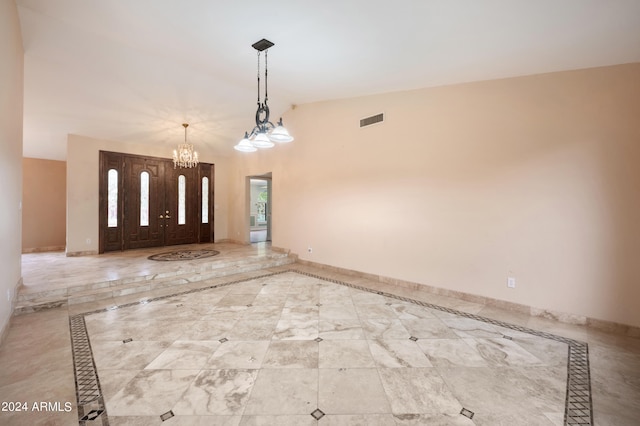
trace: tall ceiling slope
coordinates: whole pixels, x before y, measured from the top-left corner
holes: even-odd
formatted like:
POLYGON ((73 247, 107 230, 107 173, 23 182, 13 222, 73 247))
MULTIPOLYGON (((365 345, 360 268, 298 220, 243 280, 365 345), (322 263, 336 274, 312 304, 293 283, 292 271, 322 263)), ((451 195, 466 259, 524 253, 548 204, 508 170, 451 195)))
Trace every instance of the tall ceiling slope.
POLYGON ((72 133, 103 139, 144 144, 166 144, 168 148, 183 138, 182 122, 190 122, 189 139, 217 155, 228 155, 245 130, 251 129, 255 112, 257 59, 251 44, 264 37, 276 44, 269 51, 269 90, 272 115, 276 119, 293 104, 474 81, 640 61, 640 0, 397 0, 329 0, 313 2, 294 0, 263 1, 153 0, 18 0, 25 52, 24 156, 40 158, 65 159, 67 134, 72 133))

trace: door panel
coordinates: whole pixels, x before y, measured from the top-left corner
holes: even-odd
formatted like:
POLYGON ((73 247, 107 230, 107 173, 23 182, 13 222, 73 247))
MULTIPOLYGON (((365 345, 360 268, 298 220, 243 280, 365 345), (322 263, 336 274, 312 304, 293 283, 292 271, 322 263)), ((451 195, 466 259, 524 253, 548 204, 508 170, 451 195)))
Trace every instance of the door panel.
POLYGON ((188 169, 175 169, 171 168, 165 171, 165 179, 166 185, 165 212, 169 211, 170 218, 166 220, 166 238, 165 245, 172 245, 193 243, 197 242, 197 231, 198 215, 197 208, 198 204, 197 189, 196 169, 192 168, 188 169), (179 219, 181 215, 179 209, 181 191, 179 187, 179 180, 180 176, 184 176, 185 183, 183 190, 184 225, 179 223, 179 219))
POLYGON ((164 162, 153 159, 142 157, 133 157, 127 156, 124 163, 125 177, 124 211, 125 215, 124 226, 124 249, 129 249, 159 246, 164 245, 164 221, 159 218, 163 215, 165 186, 163 177, 164 171, 164 162), (143 172, 149 173, 148 192, 148 225, 141 224, 141 201, 142 197, 141 184, 141 176, 143 172))

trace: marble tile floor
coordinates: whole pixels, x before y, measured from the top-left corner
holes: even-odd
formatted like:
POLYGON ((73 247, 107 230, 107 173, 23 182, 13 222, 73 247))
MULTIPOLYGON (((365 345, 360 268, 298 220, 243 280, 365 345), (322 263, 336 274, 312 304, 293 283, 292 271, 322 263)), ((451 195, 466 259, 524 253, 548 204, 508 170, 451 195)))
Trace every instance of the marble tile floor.
POLYGON ((79 424, 184 425, 431 425, 564 425, 567 386, 568 346, 562 339, 588 343, 593 421, 597 425, 636 425, 640 423, 640 340, 578 326, 568 325, 446 297, 400 288, 296 264, 222 278, 198 285, 217 287, 174 296, 157 292, 118 298, 116 310, 112 301, 78 305, 14 317, 7 338, 0 348, 0 401, 8 403, 0 413, 0 424, 33 425, 75 425, 86 414, 90 416, 79 424), (91 370, 85 376, 79 365, 94 365, 99 385, 98 402, 78 406, 78 398, 92 399, 91 370), (83 364, 82 332, 91 344, 90 361, 83 364), (506 327, 474 319, 473 314, 514 325, 506 327), (91 407, 107 410, 92 421, 91 407), (16 402, 27 402, 27 411, 16 411, 16 402), (425 302, 445 309, 421 306, 412 301, 425 302), (73 371, 80 371, 77 390, 73 371), (541 337, 549 332, 558 339, 541 337))
POLYGON ((22 255, 22 266, 23 286, 20 291, 27 294, 73 287, 86 284, 120 280, 132 277, 146 277, 194 272, 201 269, 205 265, 223 264, 234 261, 260 258, 273 253, 270 248, 270 244, 262 243, 247 245, 228 243, 218 243, 214 244, 198 244, 131 250, 120 252, 111 252, 103 254, 73 257, 66 257, 64 252, 27 253, 22 255), (216 257, 190 261, 160 262, 147 259, 150 255, 171 251, 176 249, 184 250, 193 249, 212 249, 221 252, 216 257))
POLYGON ((190 245, 134 250, 122 253, 110 253, 105 255, 67 258, 62 252, 54 253, 36 253, 23 256, 24 284, 19 288, 14 313, 21 314, 72 304, 90 302, 167 287, 174 287, 169 292, 177 292, 186 284, 218 277, 294 263, 296 259, 285 253, 271 250, 270 244, 265 242, 250 245, 228 244, 212 244, 190 245), (218 255, 187 260, 182 258, 178 261, 156 261, 150 259, 164 256, 177 250, 182 252, 202 249, 214 251, 218 255))

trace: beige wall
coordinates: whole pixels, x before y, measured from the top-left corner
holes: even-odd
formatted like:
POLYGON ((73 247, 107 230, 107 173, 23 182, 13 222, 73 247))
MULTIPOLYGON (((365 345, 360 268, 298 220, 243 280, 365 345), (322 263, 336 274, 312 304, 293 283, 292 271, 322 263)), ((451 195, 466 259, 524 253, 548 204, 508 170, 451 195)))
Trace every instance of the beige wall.
POLYGON ((302 259, 518 303, 557 312, 640 326, 640 166, 640 64, 625 65, 465 84, 304 105, 286 114, 285 121, 297 141, 266 152, 235 155, 236 165, 230 175, 230 236, 245 235, 245 176, 273 172, 273 244, 299 254, 302 259), (359 129, 359 119, 384 111, 385 123, 359 129), (516 289, 506 288, 508 275, 516 278, 516 289))
MULTIPOLYGON (((78 254, 97 253, 99 241, 99 226, 98 222, 99 208, 99 150, 118 152, 167 158, 171 151, 161 145, 157 147, 103 140, 76 135, 69 135, 67 147, 67 254, 78 254)), ((228 158, 217 157, 207 153, 205 147, 197 146, 201 161, 215 164, 215 170, 214 231, 216 240, 227 238, 227 210, 225 201, 227 197, 227 188, 225 175, 228 171, 228 158)))
POLYGON ((30 158, 23 158, 23 200, 22 223, 22 251, 26 252, 59 249, 65 247, 66 231, 66 162, 62 161, 47 160, 30 158))
POLYGON ((0 194, 2 205, 0 212, 0 269, 2 276, 0 283, 0 339, 1 341, 12 313, 12 301, 15 296, 16 287, 21 279, 21 208, 22 186, 22 136, 23 114, 23 49, 17 8, 15 2, 11 0, 0 1, 0 180, 2 187, 0 194))

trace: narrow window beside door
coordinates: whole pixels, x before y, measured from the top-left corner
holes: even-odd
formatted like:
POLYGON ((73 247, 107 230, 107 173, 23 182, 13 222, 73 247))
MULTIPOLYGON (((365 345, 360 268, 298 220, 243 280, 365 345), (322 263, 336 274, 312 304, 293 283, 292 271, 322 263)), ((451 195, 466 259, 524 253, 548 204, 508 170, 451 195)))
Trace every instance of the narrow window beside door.
POLYGON ((178 177, 178 224, 182 225, 186 224, 186 178, 183 174, 178 177))
POLYGON ((209 203, 208 197, 209 193, 209 182, 208 177, 203 177, 202 180, 202 223, 204 224, 209 223, 208 217, 209 215, 208 209, 209 203))
POLYGON ((149 226, 149 172, 143 171, 140 175, 140 226, 149 226))
POLYGON ((118 227, 118 221, 117 217, 118 213, 117 205, 118 197, 118 172, 114 169, 109 169, 108 174, 108 227, 118 227))

